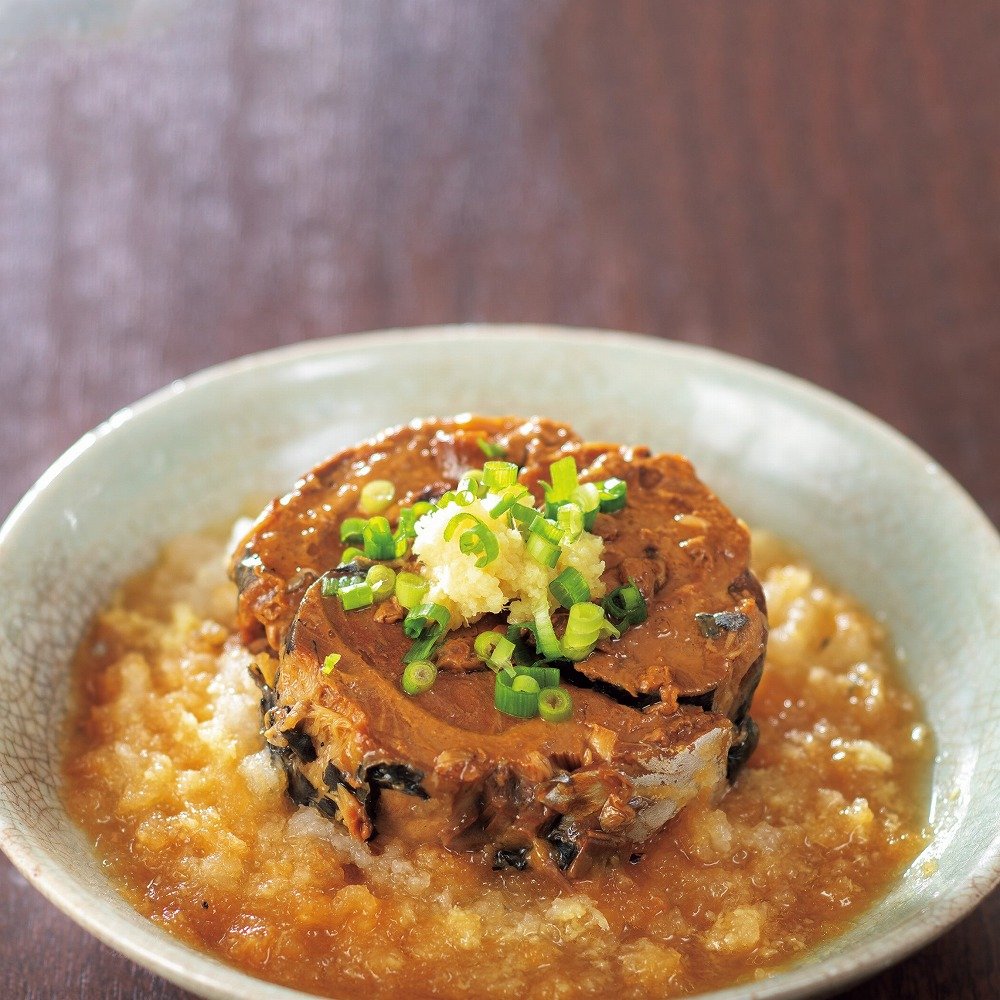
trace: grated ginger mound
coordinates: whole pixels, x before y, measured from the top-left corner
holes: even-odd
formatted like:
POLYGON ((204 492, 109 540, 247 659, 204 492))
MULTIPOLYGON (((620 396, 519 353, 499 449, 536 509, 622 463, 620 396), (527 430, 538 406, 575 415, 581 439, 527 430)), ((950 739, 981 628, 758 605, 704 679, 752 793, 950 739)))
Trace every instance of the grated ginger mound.
POLYGON ((517 529, 508 525, 506 516, 493 518, 489 511, 499 501, 499 497, 488 495, 465 506, 452 502, 417 520, 413 551, 419 560, 421 575, 430 583, 426 600, 446 607, 451 615, 451 628, 470 624, 486 614, 498 614, 509 606, 509 621, 516 623, 531 619, 536 609, 550 606, 549 585, 565 568, 574 567, 581 573, 590 588, 592 599, 604 596, 605 588, 601 580, 605 565, 602 559, 604 540, 586 531, 574 542, 563 542, 556 568, 544 567, 530 557, 524 540, 517 529), (485 567, 476 567, 477 556, 460 550, 461 528, 447 541, 444 532, 454 516, 465 513, 478 517, 494 533, 499 546, 499 555, 485 567))

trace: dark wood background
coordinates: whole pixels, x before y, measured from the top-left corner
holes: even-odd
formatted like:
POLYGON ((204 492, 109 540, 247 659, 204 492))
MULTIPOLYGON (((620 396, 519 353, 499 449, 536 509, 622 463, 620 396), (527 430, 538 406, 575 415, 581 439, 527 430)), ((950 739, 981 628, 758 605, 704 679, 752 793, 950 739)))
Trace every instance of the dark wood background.
MULTIPOLYGON (((563 0, 231 3, 181 4, 138 20, 93 13, 70 39, 36 7, 31 24, 0 17, 0 468, 0 514, 7 510, 63 448, 112 411, 174 378, 229 357, 307 338, 382 327, 474 320, 535 321, 626 329, 716 346, 804 376, 853 400, 892 423, 942 462, 997 521, 1000 509, 1000 4, 993 2, 858 2, 622 3, 563 0)), ((4 860, 0 864, 0 997, 177 998, 186 995, 101 946, 51 907, 4 860)), ((961 925, 908 961, 846 995, 852 998, 994 998, 1000 995, 1000 896, 996 893, 961 925)))

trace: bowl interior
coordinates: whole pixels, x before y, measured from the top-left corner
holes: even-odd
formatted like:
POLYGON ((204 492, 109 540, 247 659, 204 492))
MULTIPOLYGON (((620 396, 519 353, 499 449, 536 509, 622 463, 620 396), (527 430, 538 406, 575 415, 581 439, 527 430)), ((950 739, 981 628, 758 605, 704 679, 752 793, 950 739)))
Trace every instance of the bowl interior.
POLYGON ((924 455, 889 429, 847 404, 787 376, 714 352, 642 338, 534 328, 469 327, 324 341, 239 361, 174 385, 114 417, 80 441, 35 486, 0 533, 0 677, 16 727, 0 747, 0 843, 40 889, 98 936, 158 971, 207 996, 295 996, 294 991, 267 987, 181 945, 138 917, 109 887, 80 833, 68 822, 58 797, 58 736, 66 704, 64 674, 84 626, 121 579, 153 560, 160 543, 182 531, 232 518, 250 496, 284 492, 299 474, 336 449, 412 417, 468 412, 541 414, 571 422, 586 437, 637 442, 689 455, 699 473, 739 515, 801 547, 822 571, 884 617, 901 652, 909 683, 923 700, 939 745, 932 790, 933 842, 886 897, 845 935, 812 953, 797 967, 754 988, 754 997, 797 996, 842 986, 913 948, 965 912, 997 879, 998 844, 994 805, 1000 786, 998 647, 1000 540, 965 494, 924 455))

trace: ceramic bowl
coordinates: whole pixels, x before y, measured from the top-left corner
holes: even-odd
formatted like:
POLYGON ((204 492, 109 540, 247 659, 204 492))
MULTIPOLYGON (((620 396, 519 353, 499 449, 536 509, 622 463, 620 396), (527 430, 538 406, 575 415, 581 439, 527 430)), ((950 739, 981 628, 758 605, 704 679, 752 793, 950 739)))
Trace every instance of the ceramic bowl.
POLYGON ((827 576, 883 616, 903 653, 907 681, 923 700, 937 739, 931 809, 934 840, 882 900, 842 936, 813 951, 788 970, 757 985, 718 991, 712 998, 818 996, 842 988, 915 950, 970 910, 997 881, 1000 858, 996 804, 1000 795, 1000 642, 1000 538, 961 488, 918 449, 874 418, 823 391, 770 369, 707 350, 627 335, 530 327, 471 326, 337 338, 245 358, 179 381, 116 415, 79 441, 31 489, 0 532, 0 685, 16 727, 8 727, 0 749, 0 842, 12 861, 46 897, 106 943, 174 982, 206 997, 290 998, 301 994, 256 980, 176 941, 137 914, 115 894, 60 802, 58 736, 66 705, 68 661, 86 623, 121 580, 151 561, 162 543, 180 531, 233 516, 247 496, 283 492, 299 473, 340 447, 413 417, 465 412, 542 414, 572 422, 584 436, 648 444, 690 455, 702 477, 745 519, 800 546, 827 576), (920 872, 928 860, 937 864, 932 876, 920 872))

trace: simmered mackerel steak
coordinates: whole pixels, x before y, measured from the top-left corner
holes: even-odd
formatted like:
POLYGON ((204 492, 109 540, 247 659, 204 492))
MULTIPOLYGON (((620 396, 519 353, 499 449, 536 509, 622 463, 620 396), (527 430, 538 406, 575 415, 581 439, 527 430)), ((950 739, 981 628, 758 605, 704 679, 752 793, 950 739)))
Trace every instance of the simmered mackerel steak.
POLYGON ((685 458, 610 444, 584 443, 566 426, 542 419, 421 420, 345 451, 317 467, 263 513, 234 556, 232 572, 240 590, 239 612, 244 641, 280 654, 275 677, 261 678, 266 738, 287 772, 291 797, 345 823, 352 835, 367 840, 377 832, 417 842, 438 840, 454 850, 487 849, 497 866, 555 865, 578 877, 599 856, 632 854, 696 794, 721 788, 753 750, 757 735, 748 709, 763 666, 767 630, 762 590, 749 570, 749 532, 698 479, 685 458), (323 597, 322 577, 338 573, 341 520, 356 515, 359 490, 373 478, 396 483, 397 500, 385 514, 393 523, 399 508, 454 488, 464 471, 483 465, 482 440, 501 446, 538 501, 552 461, 574 455, 582 482, 618 477, 628 483, 628 503, 621 512, 598 515, 592 531, 604 539, 605 583, 609 590, 632 579, 647 601, 649 620, 600 645, 587 659, 561 669, 575 699, 573 717, 560 723, 510 718, 493 707, 494 675, 472 652, 478 632, 503 626, 494 615, 449 634, 438 658, 439 674, 433 689, 413 699, 400 689, 407 647, 395 601, 345 613, 338 597, 323 597), (332 674, 320 669, 329 652, 342 654, 332 674))

